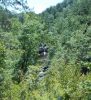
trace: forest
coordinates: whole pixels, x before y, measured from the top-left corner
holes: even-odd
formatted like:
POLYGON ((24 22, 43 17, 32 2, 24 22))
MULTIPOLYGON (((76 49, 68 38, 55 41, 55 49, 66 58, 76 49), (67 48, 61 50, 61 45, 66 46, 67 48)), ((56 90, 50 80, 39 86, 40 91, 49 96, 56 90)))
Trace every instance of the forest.
POLYGON ((34 13, 28 6, 26 0, 0 0, 0 100, 91 100, 91 0, 65 0, 61 3, 59 3, 55 6, 52 6, 39 14, 34 13), (10 7, 12 7, 12 11, 11 12, 10 7), (19 10, 20 12, 15 11, 19 10))

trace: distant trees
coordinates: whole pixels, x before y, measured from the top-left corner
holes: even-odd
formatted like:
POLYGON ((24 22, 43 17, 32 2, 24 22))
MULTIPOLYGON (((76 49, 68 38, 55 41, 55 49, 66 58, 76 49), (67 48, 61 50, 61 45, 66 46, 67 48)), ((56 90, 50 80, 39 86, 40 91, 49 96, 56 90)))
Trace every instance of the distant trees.
POLYGON ((0 7, 0 13, 1 11, 0 16, 0 26, 3 30, 8 31, 10 30, 11 26, 11 24, 10 19, 12 15, 11 12, 7 10, 7 11, 2 7, 0 7))

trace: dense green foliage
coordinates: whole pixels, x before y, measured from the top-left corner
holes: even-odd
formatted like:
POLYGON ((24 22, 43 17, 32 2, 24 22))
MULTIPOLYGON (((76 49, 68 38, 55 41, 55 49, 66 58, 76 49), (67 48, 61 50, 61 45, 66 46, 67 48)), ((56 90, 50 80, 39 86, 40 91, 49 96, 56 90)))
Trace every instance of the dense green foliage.
POLYGON ((19 14, 13 13, 2 7, 1 3, 0 10, 0 100, 91 100, 91 5, 91 0, 64 0, 63 2, 56 5, 47 9, 42 13, 38 15, 32 12, 27 12, 23 11, 23 12, 19 14), (48 47, 48 53, 46 57, 45 58, 41 58, 38 53, 39 49, 39 47, 41 43, 46 44, 48 47), (81 73, 81 69, 84 65, 87 68, 89 68, 89 72, 86 75, 81 73), (49 67, 45 73, 42 73, 44 75, 41 77, 41 71, 43 66, 49 66, 49 67))

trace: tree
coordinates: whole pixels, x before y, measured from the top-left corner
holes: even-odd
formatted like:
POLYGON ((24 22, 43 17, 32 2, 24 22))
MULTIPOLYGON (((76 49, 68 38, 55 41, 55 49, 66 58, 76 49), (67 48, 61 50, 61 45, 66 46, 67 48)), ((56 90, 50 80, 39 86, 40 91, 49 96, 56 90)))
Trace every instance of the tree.
POLYGON ((4 74, 5 70, 5 48, 2 42, 0 40, 0 99, 3 100, 5 88, 5 83, 4 85, 5 78, 4 74))
POLYGON ((20 10, 18 9, 23 10, 29 10, 29 7, 27 5, 27 0, 12 0, 14 1, 10 0, 0 0, 0 5, 4 7, 5 9, 9 9, 9 7, 13 7, 15 9, 20 10), (22 9, 19 8, 22 7, 22 9), (18 6, 18 7, 17 8, 17 6, 18 6))

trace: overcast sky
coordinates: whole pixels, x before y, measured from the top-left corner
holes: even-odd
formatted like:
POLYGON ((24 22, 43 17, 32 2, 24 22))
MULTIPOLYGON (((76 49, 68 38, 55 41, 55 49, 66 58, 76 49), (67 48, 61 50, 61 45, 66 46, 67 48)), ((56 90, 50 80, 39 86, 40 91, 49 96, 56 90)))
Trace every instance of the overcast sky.
POLYGON ((62 2, 64 0, 28 0, 28 4, 30 7, 31 8, 35 9, 33 11, 38 14, 39 13, 40 13, 46 9, 47 8, 51 6, 53 6, 57 4, 58 3, 62 2))

